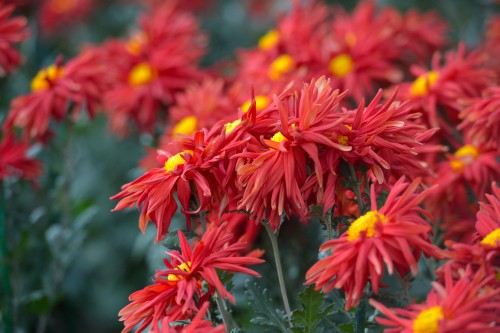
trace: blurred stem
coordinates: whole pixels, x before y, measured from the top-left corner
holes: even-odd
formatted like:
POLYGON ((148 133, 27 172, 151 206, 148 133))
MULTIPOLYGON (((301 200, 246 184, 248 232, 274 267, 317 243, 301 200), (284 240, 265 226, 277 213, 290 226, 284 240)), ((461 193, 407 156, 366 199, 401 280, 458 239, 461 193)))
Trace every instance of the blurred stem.
POLYGON ((360 216, 364 215, 366 211, 365 212, 366 208, 364 204, 363 198, 360 191, 360 180, 357 179, 356 172, 353 165, 350 163, 348 163, 349 167, 352 189, 356 197, 359 212, 360 216))
POLYGON ((200 214, 200 221, 202 230, 202 234, 203 236, 206 232, 206 213, 205 211, 201 211, 200 214))
POLYGON ((281 293, 286 314, 289 325, 291 327, 293 326, 291 322, 291 312, 287 294, 285 284, 283 271, 280 256, 279 248, 277 240, 277 236, 271 228, 268 223, 262 222, 267 232, 270 239, 273 251, 273 254, 275 261, 278 277, 281 293))
POLYGON ((366 293, 364 293, 357 308, 356 307, 354 322, 354 332, 357 333, 364 333, 365 329, 366 314, 367 302, 367 298, 366 293))
POLYGON ((13 320, 12 297, 12 290, 10 272, 10 268, 8 262, 8 241, 6 221, 6 209, 4 189, 4 184, 2 180, 0 180, 0 245, 1 271, 2 287, 4 298, 5 298, 4 303, 5 308, 2 312, 2 320, 4 325, 5 333, 13 333, 13 320))
MULTIPOLYGON (((66 120, 65 123, 66 136, 61 151, 64 165, 63 166, 63 180, 58 192, 60 203, 62 208, 61 229, 54 248, 54 261, 53 268, 50 275, 49 298, 52 303, 55 300, 58 292, 59 287, 64 275, 64 266, 63 268, 59 256, 62 251, 65 244, 65 238, 67 234, 67 230, 71 223, 72 218, 71 207, 71 186, 73 178, 73 153, 71 145, 73 137, 74 125, 71 120, 66 120)), ((46 331, 50 314, 50 308, 49 311, 41 316, 37 328, 37 333, 43 333, 46 331)))
POLYGON ((216 303, 220 312, 222 316, 223 322, 225 326, 226 332, 230 332, 232 329, 231 321, 231 317, 226 307, 225 301, 222 299, 218 293, 216 293, 215 296, 216 303))

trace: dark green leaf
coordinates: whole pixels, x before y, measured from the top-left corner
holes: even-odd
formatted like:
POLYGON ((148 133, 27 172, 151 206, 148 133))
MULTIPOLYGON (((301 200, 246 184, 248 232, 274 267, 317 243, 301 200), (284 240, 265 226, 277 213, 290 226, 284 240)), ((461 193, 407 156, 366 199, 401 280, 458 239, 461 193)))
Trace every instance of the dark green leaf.
POLYGON ((254 316, 251 320, 251 323, 262 326, 267 332, 280 332, 287 333, 289 332, 287 326, 284 312, 276 308, 269 297, 266 289, 261 289, 256 283, 250 284, 248 280, 245 284, 245 294, 249 304, 255 312, 254 316))
POLYGON ((317 326, 328 313, 332 309, 333 305, 329 305, 322 311, 321 311, 324 301, 323 294, 315 291, 313 285, 310 285, 298 295, 298 300, 301 306, 301 309, 295 310, 292 314, 293 332, 316 332, 315 329, 317 326))

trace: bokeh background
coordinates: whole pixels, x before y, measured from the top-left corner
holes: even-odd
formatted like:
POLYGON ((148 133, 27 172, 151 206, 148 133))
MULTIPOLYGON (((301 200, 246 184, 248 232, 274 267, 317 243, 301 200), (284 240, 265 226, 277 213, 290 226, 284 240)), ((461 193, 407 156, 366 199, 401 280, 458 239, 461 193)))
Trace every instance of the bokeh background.
MULTIPOLYGON (((128 295, 148 284, 155 269, 161 268, 164 248, 163 244, 153 245, 154 229, 142 235, 137 228, 138 211, 111 213, 114 203, 108 198, 118 192, 121 185, 139 176, 138 161, 145 156, 144 147, 154 145, 154 138, 148 135, 131 135, 123 140, 108 131, 105 117, 99 116, 91 121, 84 117, 69 131, 70 126, 58 126, 58 140, 50 142, 48 147, 35 146, 31 152, 43 161, 44 171, 38 185, 6 179, 5 194, 7 236, 2 241, 8 250, 7 260, 12 287, 12 299, 6 300, 3 288, 0 307, 4 312, 9 301, 14 312, 15 332, 119 332, 123 326, 118 320, 118 311, 127 304, 128 295)), ((0 79, 0 120, 4 120, 11 98, 29 91, 30 80, 41 67, 51 64, 61 54, 68 59, 78 54, 84 45, 100 43, 109 38, 126 36, 134 29, 136 18, 144 9, 140 1, 94 1, 85 14, 48 24, 42 13, 43 0, 35 1, 9 1, 17 6, 16 13, 28 16, 32 37, 20 47, 26 61, 14 74, 0 79)), ((193 10, 210 39, 209 50, 201 64, 207 67, 232 58, 236 49, 253 46, 261 35, 271 28, 279 13, 288 9, 292 1, 280 0, 218 0, 204 1, 184 0, 185 6, 193 10)), ((478 43, 489 17, 499 10, 490 0, 378 0, 379 6, 392 5, 403 11, 413 8, 437 11, 450 25, 451 41, 461 40, 472 46, 478 43)), ((318 228, 313 225, 306 228, 298 224, 291 224, 286 231, 290 238, 281 239, 289 290, 298 290, 302 285, 305 271, 315 259, 321 239, 318 228)), ((243 288, 246 278, 236 276, 234 289, 239 306, 233 309, 233 314, 244 327, 249 320, 243 288)), ((261 285, 269 288, 269 297, 279 303, 274 279, 262 280, 261 285)), ((273 266, 265 264, 258 268, 263 274, 274 276, 273 266)), ((327 1, 352 9, 357 1, 327 1)), ((264 237, 259 237, 257 245, 269 253, 269 245, 264 237)), ((64 3, 74 0, 49 0, 64 3)), ((428 286, 422 286, 423 293, 428 286)))

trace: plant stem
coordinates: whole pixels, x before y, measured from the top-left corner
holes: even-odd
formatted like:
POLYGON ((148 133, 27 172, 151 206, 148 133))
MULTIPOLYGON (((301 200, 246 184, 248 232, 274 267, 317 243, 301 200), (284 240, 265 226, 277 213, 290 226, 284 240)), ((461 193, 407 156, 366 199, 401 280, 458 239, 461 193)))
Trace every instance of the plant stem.
POLYGON ((202 230, 202 234, 203 236, 206 232, 206 213, 205 211, 201 211, 200 214, 200 221, 202 230))
POLYGON ((262 222, 265 228, 271 241, 271 243, 277 271, 280 288, 284 306, 287 318, 289 324, 289 328, 293 326, 291 322, 291 312, 287 294, 285 284, 283 271, 281 262, 279 249, 276 235, 269 225, 268 223, 262 222))
POLYGON ((366 295, 367 294, 363 295, 357 308, 356 308, 354 324, 354 332, 357 333, 364 333, 365 329, 365 322, 367 303, 367 299, 366 295))
POLYGON ((8 239, 7 232, 6 210, 4 188, 4 184, 0 179, 0 247, 1 273, 3 294, 5 298, 4 303, 6 308, 2 312, 2 318, 4 325, 5 333, 13 333, 13 320, 12 297, 12 292, 10 272, 10 268, 8 262, 8 248, 7 243, 8 239))
POLYGON ((359 187, 360 183, 357 178, 355 170, 352 164, 348 163, 349 167, 351 180, 352 184, 352 189, 356 197, 359 212, 360 216, 364 215, 365 213, 365 207, 362 195, 361 194, 359 187))
POLYGON ((218 293, 216 293, 214 297, 219 310, 222 316, 223 322, 225 326, 226 332, 230 332, 232 330, 231 319, 229 312, 227 311, 225 303, 218 293))

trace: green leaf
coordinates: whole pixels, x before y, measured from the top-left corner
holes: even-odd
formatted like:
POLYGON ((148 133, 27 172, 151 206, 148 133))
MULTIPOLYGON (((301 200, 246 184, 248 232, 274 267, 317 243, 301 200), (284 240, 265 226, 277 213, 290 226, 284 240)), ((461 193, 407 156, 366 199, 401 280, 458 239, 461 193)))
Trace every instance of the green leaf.
POLYGON ((303 332, 316 332, 315 329, 318 325, 332 309, 333 305, 329 305, 322 311, 321 311, 324 301, 323 294, 315 291, 313 285, 310 285, 298 295, 298 298, 301 308, 292 312, 292 320, 293 326, 292 330, 294 333, 303 332))
POLYGON ((251 320, 251 323, 262 326, 266 332, 277 332, 289 333, 286 321, 284 311, 277 309, 269 297, 266 289, 262 289, 255 283, 252 284, 246 281, 245 286, 245 294, 249 304, 255 312, 254 316, 251 320))

